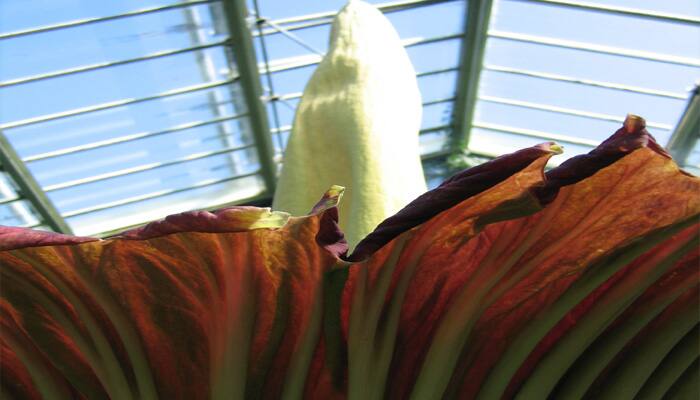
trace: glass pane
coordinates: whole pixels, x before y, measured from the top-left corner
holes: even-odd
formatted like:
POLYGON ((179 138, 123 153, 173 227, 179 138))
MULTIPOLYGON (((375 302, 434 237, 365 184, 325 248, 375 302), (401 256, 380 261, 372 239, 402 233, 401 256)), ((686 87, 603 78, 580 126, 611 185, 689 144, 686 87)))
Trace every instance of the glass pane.
MULTIPOLYGON (((437 29, 461 29, 461 20, 463 5, 461 1, 451 1, 444 4, 436 4, 429 7, 419 7, 413 10, 405 10, 387 14, 401 35, 407 30, 415 30, 417 25, 438 25, 433 23, 426 23, 425 19, 421 20, 421 15, 424 19, 427 9, 431 15, 432 20, 439 21, 443 26, 437 29)), ((274 20, 327 12, 333 13, 345 6, 348 0, 327 0, 322 2, 315 0, 299 0, 291 2, 283 2, 279 0, 258 0, 257 2, 262 16, 274 20)), ((373 4, 385 4, 387 0, 366 0, 373 4)), ((254 1, 248 0, 248 6, 251 10, 255 10, 254 1)), ((426 29, 436 29, 435 27, 426 27, 426 29)))
POLYGON ((453 68, 457 68, 459 61, 459 56, 461 39, 453 39, 444 41, 431 43, 408 47, 406 50, 417 73, 429 72, 441 69, 453 68))
POLYGON ((693 0, 677 0, 669 1, 647 0, 595 0, 595 4, 601 4, 615 6, 627 7, 640 10, 653 10, 664 13, 673 13, 683 15, 700 15, 700 2, 693 0))
POLYGON ((452 1, 439 4, 435 4, 425 7, 419 7, 386 14, 389 19, 395 27, 401 38, 409 38, 416 37, 429 38, 459 33, 463 31, 464 2, 460 1, 452 1))
POLYGON ((41 219, 29 201, 23 199, 14 180, 6 172, 2 171, 2 164, 0 164, 0 225, 15 226, 31 226, 37 224, 41 219))
POLYGON ((691 173, 696 175, 700 175, 700 140, 697 140, 694 146, 688 156, 685 162, 684 169, 691 173))
MULTIPOLYGON (((257 0, 261 15, 267 18, 276 19, 285 18, 331 11, 340 9, 346 4, 347 0, 327 0, 322 2, 314 0, 301 0, 290 2, 286 2, 285 6, 281 8, 279 0, 257 0)), ((254 1, 248 0, 248 9, 255 10, 254 1)), ((370 0, 369 3, 380 3, 380 0, 370 0)))
POLYGON ((31 226, 39 223, 40 221, 30 202, 23 200, 18 200, 4 204, 0 204, 0 225, 13 226, 31 226))
POLYGON ((65 213, 71 213, 83 208, 97 206, 133 197, 146 195, 150 193, 177 189, 195 185, 199 182, 209 179, 217 180, 248 173, 256 172, 259 167, 254 149, 244 149, 232 153, 212 156, 165 167, 157 168, 63 189, 49 192, 50 197, 58 209, 65 213), (235 162, 246 159, 246 163, 235 162))
POLYGON ((0 41, 0 58, 14 62, 0 64, 0 80, 7 80, 92 64, 133 58, 167 50, 179 49, 191 46, 195 43, 211 43, 221 39, 220 34, 214 29, 209 6, 195 6, 86 25, 24 36, 0 41), (192 15, 196 15, 199 23, 199 28, 194 24, 192 15), (57 46, 56 43, 70 43, 70 46, 57 46))
MULTIPOLYGON (((275 60, 301 56, 312 53, 312 51, 303 45, 276 31, 274 27, 266 25, 264 31, 271 31, 277 33, 266 34, 264 38, 266 49, 270 60, 275 60)), ((323 53, 327 51, 330 28, 329 24, 289 31, 289 34, 294 36, 307 45, 323 53)), ((262 63, 264 59, 262 49, 260 42, 261 38, 259 36, 256 40, 257 59, 262 63)), ((284 26, 279 26, 280 29, 284 29, 284 26)), ((257 34, 257 29, 253 31, 257 34)))
MULTIPOLYGON (((541 143, 546 142, 546 140, 504 132, 493 130, 489 130, 478 128, 472 128, 470 138, 469 149, 478 153, 493 156, 509 153, 541 143)), ((554 156, 547 165, 552 166, 556 166, 568 158, 577 155, 586 153, 592 149, 589 147, 569 144, 565 144, 564 147, 565 154, 554 156)))
MULTIPOLYGON (((480 100, 477 104, 475 121, 535 130, 558 135, 568 136, 575 139, 588 140, 596 144, 607 138, 620 128, 621 122, 601 120, 578 116, 533 109, 523 108, 505 104, 498 104, 480 100)), ((649 127, 648 129, 658 141, 665 143, 670 135, 670 131, 649 127)))
POLYGON ((432 128, 438 126, 450 124, 453 102, 444 102, 442 103, 434 104, 423 107, 422 129, 432 128))
POLYGON ((681 99, 673 99, 633 93, 580 84, 542 79, 491 71, 482 71, 479 94, 550 105, 578 110, 614 115, 624 117, 628 112, 640 115, 650 122, 674 126, 678 120, 684 109, 686 101, 681 99))
POLYGON ((491 28, 504 31, 525 33, 545 37, 550 37, 623 48, 634 49, 679 56, 697 58, 700 54, 697 38, 700 37, 700 27, 605 13, 525 2, 504 0, 497 3, 491 28))
MULTIPOLYGON (((225 149, 238 148, 250 143, 241 143, 240 134, 235 122, 219 123, 181 131, 175 133, 88 150, 82 152, 36 161, 29 164, 37 180, 44 186, 54 185, 74 180, 142 166, 155 165, 161 163, 225 149)), ((233 172, 240 170, 252 161, 238 157, 231 166, 233 172)))
POLYGON ((439 74, 425 76, 421 76, 418 80, 419 87, 422 97, 423 102, 427 102, 437 100, 453 97, 455 94, 457 72, 448 72, 439 74))
POLYGON ((423 161, 423 169, 428 189, 431 190, 438 186, 455 173, 458 172, 448 167, 445 156, 433 159, 423 161))
MULTIPOLYGON (((293 93, 302 92, 307 83, 317 66, 316 64, 308 66, 273 73, 272 78, 275 94, 288 93, 293 93)), ((268 90, 267 80, 263 78, 262 83, 264 88, 268 90)))
POLYGON ((270 122, 270 126, 274 128, 287 127, 291 126, 293 122, 296 109, 301 99, 297 98, 296 99, 284 100, 279 100, 274 103, 274 108, 272 102, 268 103, 268 115, 270 122), (278 127, 275 118, 275 111, 278 119, 279 125, 278 127))
MULTIPOLYGON (((219 88, 201 91, 111 109, 7 130, 5 132, 19 154, 23 158, 31 157, 48 152, 96 143, 180 128, 218 118, 232 117, 243 113, 245 109, 235 95, 238 90, 237 86, 228 86, 219 88), (51 135, 44 134, 51 131, 51 135)), ((236 143, 249 143, 248 131, 241 126, 243 119, 232 121, 226 124, 236 143)), ((166 135, 159 140, 176 140, 183 132, 174 136, 166 135)))
POLYGON ((50 79, 4 88, 2 96, 16 101, 4 101, 0 107, 3 122, 10 122, 117 101, 142 98, 193 86, 216 82, 221 82, 229 78, 226 66, 228 62, 223 47, 182 54, 135 63, 50 79), (204 66, 199 63, 203 59, 208 60, 210 65, 204 66), (48 95, 46 93, 62 93, 61 97, 48 95))
MULTIPOLYGON (((17 198, 19 195, 15 184, 9 176, 4 172, 0 171, 0 201, 4 200, 17 198)), ((2 165, 0 165, 0 169, 2 169, 2 165)))
POLYGON ((0 32, 8 32, 28 29, 83 19, 103 17, 121 14, 143 9, 186 2, 189 0, 135 0, 101 1, 59 0, 4 0, 0 10, 0 32))
MULTIPOLYGON (((604 46, 639 52, 656 57, 682 57, 680 61, 668 62, 623 56, 620 50, 609 54, 506 39, 492 36, 488 39, 485 66, 481 76, 475 120, 478 125, 513 127, 556 135, 565 135, 596 144, 620 128, 620 121, 609 121, 610 117, 620 120, 628 113, 642 115, 647 121, 649 130, 662 144, 667 142, 686 105, 689 90, 700 76, 700 27, 611 13, 529 2, 500 0, 496 2, 490 26, 492 32, 509 32, 534 36, 538 38, 579 42, 585 45, 604 46)), ((542 139, 508 136, 503 132, 473 129, 471 147, 497 155, 508 149, 516 149, 510 144, 535 142, 542 139), (494 136, 489 148, 488 134, 494 136)), ((678 12, 684 15, 700 16, 700 8, 686 0, 675 2, 631 2, 624 0, 604 0, 599 3, 663 12, 678 12)), ((577 153, 580 149, 569 144, 565 158, 577 153)))
MULTIPOLYGON (((134 203, 73 217, 67 219, 77 235, 92 235, 103 232, 108 232, 158 219, 171 214, 194 209, 210 208, 227 204, 245 198, 256 196, 264 190, 264 183, 258 175, 244 178, 211 185, 134 203)), ((213 180, 209 179, 199 182, 203 184, 213 180)), ((158 191, 149 191, 148 194, 158 194, 158 191)))
POLYGON ((496 38, 488 40, 487 51, 488 65, 495 65, 567 76, 576 78, 618 83, 643 88, 667 91, 682 94, 686 93, 690 85, 699 75, 699 69, 695 67, 656 62, 641 62, 637 59, 613 55, 592 53, 579 50, 558 48, 536 44, 522 43, 496 38))
POLYGON ((448 142, 450 128, 444 128, 439 130, 422 133, 420 135, 420 151, 421 155, 431 154, 443 150, 448 142))
MULTIPOLYGON (((3 88, 0 110, 3 123, 87 108, 72 115, 3 130, 55 205, 79 234, 93 234, 195 208, 211 207, 259 194, 262 186, 258 177, 245 177, 258 172, 260 165, 250 132, 250 125, 238 83, 199 88, 203 85, 230 79, 235 68, 229 48, 217 46, 210 48, 107 67, 3 88), (97 111, 88 110, 96 105, 131 99, 142 99, 132 104, 106 107, 97 111), (193 88, 188 93, 174 94, 183 88, 193 88)), ((0 79, 4 81, 88 64, 122 60, 221 41, 226 35, 219 3, 186 7, 10 39, 0 42, 0 56, 19 62, 1 65, 0 79), (55 43, 71 43, 56 47, 55 43)), ((91 7, 95 15, 109 15, 118 11, 106 5, 91 7)), ((80 13, 74 12, 70 20, 78 18, 80 13)), ((150 3, 143 2, 140 7, 148 7, 150 3)))

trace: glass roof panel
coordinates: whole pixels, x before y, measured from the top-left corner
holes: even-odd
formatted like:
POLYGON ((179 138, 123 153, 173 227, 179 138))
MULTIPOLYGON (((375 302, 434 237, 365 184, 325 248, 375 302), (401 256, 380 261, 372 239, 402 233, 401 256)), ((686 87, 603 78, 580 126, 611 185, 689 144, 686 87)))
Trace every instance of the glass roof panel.
MULTIPOLYGON (((552 135, 559 135, 557 140, 562 141, 566 136, 584 143, 593 144, 603 140, 620 127, 622 121, 613 121, 598 119, 593 119, 583 116, 569 115, 521 106, 488 101, 480 101, 477 107, 475 123, 488 123, 546 132, 552 135), (589 136, 591 139, 583 139, 589 136)), ((493 100, 500 100, 498 97, 493 100)))
POLYGON ((440 69, 455 68, 459 65, 459 55, 461 43, 461 38, 455 38, 447 40, 415 46, 408 47, 406 50, 417 73, 424 73, 440 69))
POLYGON ((687 171, 692 173, 696 175, 700 175, 700 140, 695 142, 695 144, 693 148, 690 152, 686 160, 686 163, 684 167, 687 171))
POLYGON ((700 37, 700 27, 602 12, 577 9, 528 1, 501 0, 496 2, 492 15, 492 22, 490 26, 492 30, 524 33, 543 37, 554 38, 648 52, 694 58, 698 56, 697 40, 688 39, 700 37))
MULTIPOLYGON (((223 8, 219 0, 191 0, 192 5, 66 28, 1 39, 4 33, 87 18, 103 17, 181 3, 177 0, 124 0, 105 2, 69 0, 9 0, 0 2, 0 58, 16 62, 0 64, 0 128, 59 211, 77 233, 86 235, 115 230, 188 209, 207 208, 255 197, 265 190, 255 144, 229 44, 223 8)), ((566 155, 553 158, 554 164, 587 150, 617 129, 628 111, 646 117, 650 131, 665 144, 686 106, 689 90, 700 77, 700 24, 672 22, 583 9, 596 4, 675 14, 685 18, 700 18, 700 4, 695 0, 659 1, 595 0, 580 6, 553 6, 558 0, 495 0, 469 147, 476 154, 494 156, 553 139, 565 145, 566 155)), ((422 1, 369 0, 383 9, 401 7, 386 14, 401 36, 417 72, 424 105, 420 143, 432 187, 440 180, 437 165, 447 152, 455 90, 463 89, 457 75, 466 0, 422 1)), ((277 163, 281 160, 299 98, 322 53, 327 50, 330 19, 347 0, 315 1, 258 0, 263 36, 253 32, 277 163)), ((0 224, 40 226, 31 203, 17 198, 12 181, 0 173, 0 224)), ((697 145, 688 158, 689 169, 700 166, 697 145)), ((257 2, 248 0, 252 12, 257 2)))
POLYGON ((0 225, 13 226, 32 227, 39 224, 40 220, 37 214, 34 210, 30 202, 26 200, 17 200, 9 203, 0 204, 0 225))
POLYGON ((138 197, 121 199, 125 201, 137 200, 124 205, 110 204, 109 208, 87 212, 73 216, 67 216, 67 221, 73 226, 89 234, 98 226, 101 233, 108 233, 112 231, 119 231, 126 227, 137 225, 160 218, 167 215, 189 210, 209 208, 213 206, 238 201, 243 198, 254 197, 264 189, 264 184, 259 175, 228 181, 221 179, 205 178, 193 183, 189 183, 186 187, 173 187, 167 190, 149 190, 138 197))
MULTIPOLYGON (((166 142, 173 139, 166 131, 170 129, 177 135, 186 134, 197 127, 187 128, 198 122, 205 122, 217 118, 231 118, 246 111, 242 104, 235 101, 233 94, 238 89, 234 84, 231 90, 226 87, 199 91, 161 99, 88 113, 10 129, 5 132, 13 143, 17 152, 24 158, 32 159, 46 156, 52 152, 70 151, 75 149, 109 144, 113 146, 151 137, 155 140, 166 142), (211 106, 211 97, 218 97, 222 103, 216 107, 211 106), (41 134, 48 131, 53 133, 50 135, 41 134), (160 131, 165 133, 157 135, 160 131)), ((217 128, 217 124, 207 124, 198 129, 211 129, 211 125, 217 128)), ((240 133, 247 136, 243 140, 249 140, 247 131, 240 133)), ((233 124, 237 130, 241 128, 233 124)))
POLYGON ((626 7, 643 10, 654 10, 665 13, 672 13, 682 15, 700 15, 700 2, 692 0, 678 0, 670 1, 648 0, 595 0, 595 3, 613 6, 626 7))
MULTIPOLYGON (((163 51, 179 49, 193 45, 192 23, 186 14, 193 12, 201 16, 209 14, 210 6, 194 6, 140 15, 119 19, 22 36, 0 41, 0 56, 4 59, 22 60, 22 63, 0 63, 3 81, 17 78, 58 71, 85 65, 129 59, 163 51), (70 43, 70 46, 57 46, 56 43, 70 43)), ((222 37, 214 31, 211 18, 200 17, 202 35, 198 35, 198 44, 216 42, 222 37)), ((7 32, 5 25, 1 25, 3 34, 7 32)), ((68 0, 60 0, 55 3, 71 2, 68 0)), ((113 2, 98 2, 107 4, 113 2)))
POLYGON ((689 86, 689 82, 693 82, 698 76, 698 67, 656 62, 644 63, 642 67, 639 60, 614 54, 601 54, 572 49, 552 47, 540 44, 519 42, 493 37, 488 42, 488 65, 494 65, 516 67, 526 70, 539 71, 552 74, 573 76, 577 78, 611 82, 638 87, 670 92, 685 96, 689 86))
POLYGON ((0 225, 19 226, 34 226, 40 224, 40 219, 39 214, 35 211, 30 202, 24 199, 18 191, 16 183, 6 172, 2 171, 2 164, 0 164, 0 225))
POLYGON ((4 102, 0 110, 3 115, 13 116, 12 121, 21 120, 126 99, 135 99, 188 87, 223 81, 230 77, 219 72, 227 65, 223 47, 195 53, 188 53, 152 60, 146 63, 136 63, 50 79, 9 87, 4 90, 5 96, 25 101, 4 102), (204 57, 211 60, 214 74, 196 74, 197 57, 204 57), (61 102, 56 102, 52 96, 46 96, 45 93, 58 93, 68 88, 90 88, 90 90, 76 90, 63 96, 61 102))
POLYGON ((17 198, 20 196, 17 189, 15 184, 10 176, 6 172, 2 171, 2 164, 0 164, 0 202, 6 202, 17 198))
POLYGON ((425 38, 429 38, 461 33, 463 28, 464 8, 464 1, 446 1, 441 3, 435 3, 429 6, 417 7, 396 12, 391 12, 386 14, 388 18, 399 34, 401 38, 421 37, 425 38))
POLYGON ((3 0, 0 10, 0 25, 4 32, 11 32, 79 20, 91 18, 98 18, 121 14, 138 10, 159 7, 188 2, 188 0, 129 0, 109 1, 55 0, 3 0))
MULTIPOLYGON (((523 148, 532 146, 548 141, 545 139, 515 134, 494 129, 473 128, 470 143, 471 148, 474 152, 494 157, 502 154, 516 151, 523 148)), ((566 158, 588 152, 590 148, 586 146, 568 144, 564 144, 565 155, 558 155, 552 158, 548 165, 557 165, 565 160, 566 158)))
MULTIPOLYGON (((18 61, 0 65, 0 127, 51 201, 77 234, 90 235, 153 220, 171 213, 197 208, 207 208, 242 200, 261 194, 265 187, 257 175, 260 166, 236 75, 230 48, 220 42, 227 37, 218 5, 196 0, 195 5, 9 38, 0 40, 0 57, 18 61), (71 43, 66 47, 55 43, 71 43)), ((72 21, 87 16, 108 16, 118 12, 138 11, 156 4, 176 4, 124 2, 120 11, 112 4, 81 9, 73 0, 60 0, 73 14, 58 22, 72 21)), ((38 27, 33 23, 25 27, 38 27)))
MULTIPOLYGON (((616 130, 627 113, 639 114, 646 119, 649 131, 663 144, 667 142, 686 107, 691 89, 700 76, 700 25, 665 21, 583 8, 594 7, 596 3, 586 2, 580 8, 554 5, 555 0, 496 0, 492 14, 483 69, 481 75, 470 149, 491 154, 501 154, 511 149, 513 143, 532 142, 537 135, 544 136, 539 140, 560 139, 567 149, 566 158, 598 143, 616 130), (562 141, 576 137, 575 144, 562 141)), ((608 2, 613 5, 632 7, 645 7, 650 12, 665 12, 674 11, 646 3, 638 5, 608 2)), ((675 10, 695 10, 694 18, 700 17, 700 10, 687 4, 675 10)))
MULTIPOLYGON (((298 20, 306 16, 314 16, 323 14, 326 20, 331 19, 334 13, 341 9, 347 2, 347 0, 327 0, 322 2, 315 0, 297 0, 293 2, 289 2, 284 0, 247 0, 248 8, 255 11, 256 2, 262 16, 271 19, 277 20, 279 19, 284 20, 291 19, 298 20)), ((446 10, 443 14, 438 14, 444 11, 433 11, 442 6, 438 3, 460 3, 460 0, 443 0, 442 2, 438 1, 432 1, 433 5, 430 6, 430 13, 435 12, 435 17, 446 18, 452 18, 446 10)), ((378 6, 399 3, 401 1, 373 0, 364 0, 370 3, 378 6)), ((397 30, 401 33, 401 25, 397 24, 397 30)), ((457 23, 461 24, 461 19, 457 19, 457 23)), ((410 26, 416 22, 409 22, 410 26)), ((421 7, 424 11, 426 7, 421 7)), ((461 30, 461 25, 457 28, 461 30)))
POLYGON ((451 117, 452 107, 452 102, 450 101, 443 102, 426 105, 423 108, 423 115, 421 129, 427 129, 444 125, 449 125, 451 117))
POLYGON ((571 82, 565 82, 549 79, 545 79, 487 70, 483 72, 482 94, 506 97, 511 96, 515 99, 540 103, 592 112, 604 113, 623 116, 628 112, 634 112, 645 117, 649 121, 667 124, 674 124, 678 119, 684 108, 685 100, 636 93, 571 82))

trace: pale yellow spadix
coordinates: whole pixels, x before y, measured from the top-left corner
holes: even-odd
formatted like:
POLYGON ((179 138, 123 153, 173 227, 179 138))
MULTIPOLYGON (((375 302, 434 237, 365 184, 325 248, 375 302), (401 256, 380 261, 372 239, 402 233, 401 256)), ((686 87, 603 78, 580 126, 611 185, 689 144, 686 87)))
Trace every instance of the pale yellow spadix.
POLYGON ((301 215, 308 213, 320 196, 333 184, 346 187, 339 211, 340 224, 351 248, 387 217, 393 214, 426 190, 419 152, 418 132, 420 128, 422 105, 414 69, 396 31, 384 15, 373 6, 358 0, 351 0, 337 15, 333 23, 328 51, 308 83, 298 106, 273 204, 274 209, 301 215))

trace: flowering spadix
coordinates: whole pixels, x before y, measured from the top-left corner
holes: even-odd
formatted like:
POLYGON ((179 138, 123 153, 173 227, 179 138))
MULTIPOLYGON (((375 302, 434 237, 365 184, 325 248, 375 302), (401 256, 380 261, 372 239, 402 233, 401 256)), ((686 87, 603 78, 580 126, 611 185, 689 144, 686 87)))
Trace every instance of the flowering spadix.
POLYGON ((347 188, 340 206, 340 225, 351 248, 380 222, 400 209, 426 189, 420 158, 418 138, 422 107, 415 72, 397 33, 384 15, 373 6, 360 0, 351 0, 338 14, 333 22, 329 50, 310 79, 297 109, 273 204, 273 209, 289 212, 293 215, 305 215, 317 200, 317 196, 333 184, 347 188))

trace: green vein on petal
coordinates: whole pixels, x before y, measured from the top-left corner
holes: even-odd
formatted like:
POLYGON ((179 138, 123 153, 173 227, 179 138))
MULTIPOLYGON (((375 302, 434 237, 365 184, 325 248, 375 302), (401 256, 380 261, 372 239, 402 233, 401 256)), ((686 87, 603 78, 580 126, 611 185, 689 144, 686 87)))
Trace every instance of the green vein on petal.
POLYGON ((546 398, 559 379, 588 345, 621 313, 640 295, 678 261, 681 257, 694 248, 698 236, 691 236, 683 243, 672 243, 677 247, 672 253, 660 260, 653 259, 648 261, 645 270, 640 266, 630 273, 621 284, 616 285, 602 298, 597 300, 595 308, 588 311, 584 317, 580 319, 569 333, 559 340, 555 347, 549 350, 544 359, 540 361, 533 374, 521 388, 516 399, 546 398))
POLYGON ((688 220, 670 227, 662 228, 648 235, 645 239, 619 249, 609 256, 598 261, 587 269, 594 272, 585 279, 579 279, 549 308, 545 314, 532 321, 510 344, 507 350, 492 369, 480 390, 477 399, 484 400, 500 397, 514 374, 537 344, 553 326, 576 305, 601 284, 616 272, 664 240, 692 224, 695 220, 688 220))

